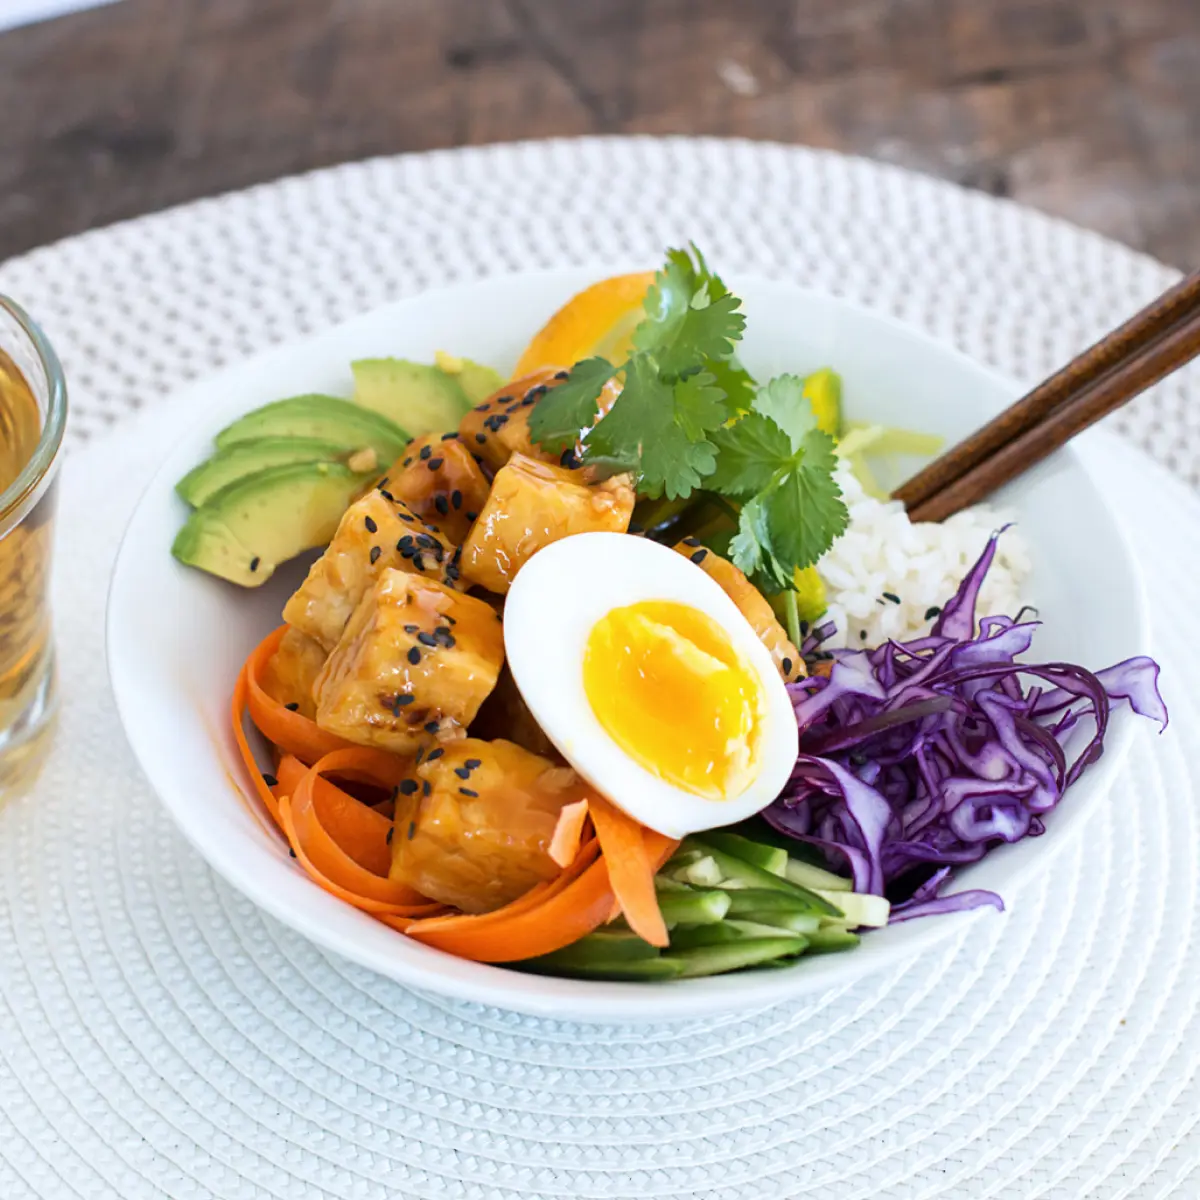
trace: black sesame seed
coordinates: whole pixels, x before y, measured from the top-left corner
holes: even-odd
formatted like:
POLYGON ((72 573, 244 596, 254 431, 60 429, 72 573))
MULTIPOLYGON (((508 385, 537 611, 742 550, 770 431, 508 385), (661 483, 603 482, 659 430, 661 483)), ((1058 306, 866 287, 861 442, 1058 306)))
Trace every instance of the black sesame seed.
POLYGON ((273 788, 279 785, 276 777, 267 773, 263 773, 262 778, 268 787, 273 788))
POLYGON ((450 498, 453 508, 457 510, 461 508, 463 499, 461 491, 456 488, 451 494, 451 498, 450 498))
POLYGON ((471 773, 469 769, 462 765, 461 767, 455 768, 454 773, 460 778, 465 780, 469 778, 471 773))
POLYGON ((581 465, 580 461, 572 449, 568 448, 561 453, 560 460, 560 465, 567 469, 576 469, 581 465))
POLYGON ((397 706, 402 707, 409 705, 414 701, 415 697, 409 693, 402 693, 397 696, 395 702, 397 706))
POLYGON ((497 413, 493 419, 497 429, 506 424, 509 419, 507 413, 497 413))
POLYGON ((440 457, 428 459, 427 466, 430 471, 437 471, 443 466, 444 459, 440 457))
MULTIPOLYGON (((941 614, 941 607, 936 605, 930 607, 925 611, 924 618, 927 621, 935 618, 941 614)), ((863 635, 865 638, 865 630, 863 635)))
POLYGON ((415 646, 409 649, 407 656, 408 662, 413 665, 417 665, 420 661, 421 657, 421 651, 415 646))
POLYGON ((473 770, 479 768, 482 764, 481 760, 477 758, 472 758, 465 760, 464 765, 468 770, 473 770))
POLYGON ((687 546, 694 547, 699 547, 701 544, 697 538, 690 536, 682 539, 682 543, 687 546))
POLYGON ((546 393, 550 389, 544 384, 540 384, 529 389, 525 394, 525 399, 530 399, 531 397, 535 400, 546 393))
POLYGON ((493 397, 492 403, 498 406, 510 404, 513 400, 515 396, 506 394, 501 396, 493 397))
POLYGON ((289 847, 289 854, 291 858, 296 859, 297 857, 295 850, 289 847))
POLYGON ((569 371, 562 370, 557 372, 556 372, 553 378, 560 381, 568 379, 570 375, 569 371))
POLYGON ((438 533, 436 526, 426 522, 422 522, 422 525, 425 530, 431 533, 438 533))
POLYGON ((477 517, 477 513, 469 511, 465 514, 468 521, 474 521, 477 517))
POLYGON ((431 795, 432 788, 430 782, 426 779, 423 783, 423 795, 427 797, 431 795))
POLYGON ((250 572, 256 572, 261 560, 259 556, 254 556, 249 565, 250 572))
POLYGON ((428 722, 423 727, 425 731, 431 734, 437 733, 440 727, 439 721, 435 719, 428 722))
POLYGON ((520 407, 526 407, 536 404, 537 396, 528 395, 520 401, 520 407))
POLYGON ((387 832, 386 838, 386 842, 389 846, 392 843, 395 830, 394 831, 394 826, 389 828, 387 832))
POLYGON ((443 515, 448 515, 449 507, 446 497, 443 495, 438 495, 435 499, 435 507, 439 514, 443 515))
POLYGON ((442 756, 444 752, 442 748, 435 748, 428 753, 427 757, 427 761, 431 762, 434 761, 442 756))
POLYGON ((888 592, 881 593, 884 598, 898 605, 901 604, 901 600, 899 596, 894 593, 888 592))
POLYGON ((485 402, 476 406, 475 409, 476 412, 487 412, 490 406, 490 402, 485 402))
POLYGON ((432 454, 432 448, 428 445, 424 445, 419 453, 419 456, 422 461, 428 460, 432 454))
POLYGON ((691 562, 698 565, 702 563, 707 556, 708 552, 707 549, 701 548, 689 556, 691 562))
POLYGON ((860 630, 860 640, 864 641, 868 638, 868 633, 866 629, 862 629, 864 630, 860 630))
POLYGON ((286 704, 285 707, 288 711, 297 712, 299 708, 299 703, 294 702, 286 704))
POLYGON ((385 490, 381 486, 379 490, 381 496, 391 503, 395 503, 395 498, 391 493, 385 490))
POLYGON ((402 466, 407 467, 413 462, 411 455, 403 460, 402 466))
POLYGON ((373 534, 377 532, 377 525, 373 518, 367 515, 364 522, 366 528, 369 533, 373 534))
POLYGON ((475 433, 475 439, 478 444, 486 444, 487 440, 488 440, 486 434, 482 433, 475 433))
POLYGON ((418 572, 423 572, 425 568, 424 562, 419 553, 414 553, 412 557, 413 568, 418 572))
POLYGON ((504 410, 506 415, 510 416, 516 413, 523 405, 523 401, 514 404, 506 409, 504 410))
POLYGON ((381 554, 381 547, 375 545, 371 550, 369 556, 369 560, 372 565, 376 563, 381 554))
POLYGON ((379 480, 376 486, 378 490, 382 491, 388 482, 388 478, 386 476, 379 480))
POLYGON ((424 632, 417 633, 417 639, 421 644, 432 648, 436 648, 438 644, 438 640, 431 634, 424 632))
MULTIPOLYGON (((416 830, 416 824, 415 820, 410 820, 407 832, 408 841, 414 838, 416 830)), ((426 781, 425 786, 425 795, 429 795, 429 785, 426 781)))
MULTIPOLYGON (((457 624, 457 622, 455 618, 447 614, 444 614, 444 619, 449 626, 453 626, 457 624)), ((457 550, 456 555, 457 557, 457 550)))
POLYGON ((398 787, 402 795, 412 795, 417 792, 419 785, 417 781, 412 779, 404 779, 398 787))
POLYGON ((441 437, 441 441, 446 441, 454 439, 458 436, 456 431, 451 431, 443 434, 441 437))
POLYGON ((407 624, 403 627, 405 632, 411 635, 419 632, 420 626, 413 624, 407 624))
POLYGON ((457 790, 462 794, 471 798, 477 798, 479 793, 469 788, 461 787, 457 790))
POLYGON ((397 514, 401 520, 407 523, 412 523, 415 521, 415 517, 411 513, 401 512, 397 514))

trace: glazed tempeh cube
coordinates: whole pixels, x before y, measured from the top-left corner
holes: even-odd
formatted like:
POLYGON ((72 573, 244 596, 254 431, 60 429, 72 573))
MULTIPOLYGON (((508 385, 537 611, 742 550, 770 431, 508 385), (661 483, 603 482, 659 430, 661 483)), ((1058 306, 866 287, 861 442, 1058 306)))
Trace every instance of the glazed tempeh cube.
POLYGON ((435 528, 422 521, 407 505, 390 497, 386 490, 374 489, 347 509, 329 546, 311 568, 305 581, 284 607, 284 620, 331 650, 364 595, 384 570, 395 568, 454 585, 458 575, 458 554, 455 546, 435 528))
POLYGON ((484 602, 429 579, 388 568, 361 600, 316 682, 317 725, 348 740, 405 754, 434 741, 460 738, 496 682, 504 659, 502 627, 496 612, 484 602))
POLYGON ((725 591, 748 621, 761 642, 766 646, 785 681, 791 682, 804 677, 807 673, 803 658, 788 636, 765 597, 736 565, 705 547, 696 538, 686 538, 672 548, 699 566, 725 591))
POLYGON ((391 878, 407 883, 428 897, 472 913, 489 912, 519 897, 537 883, 558 876, 560 869, 547 852, 562 807, 586 796, 586 789, 572 768, 559 766, 512 743, 468 738, 424 754, 415 769, 415 778, 402 782, 396 808, 391 878))
POLYGON ((267 664, 262 681, 264 690, 273 698, 285 706, 292 706, 305 717, 312 719, 315 714, 314 684, 327 658, 327 652, 321 644, 294 628, 289 628, 282 638, 278 647, 267 664))
POLYGON ((462 574, 466 579, 499 594, 506 593, 521 566, 541 548, 568 535, 591 531, 626 532, 636 499, 628 476, 617 476, 599 483, 587 483, 583 472, 567 470, 515 453, 506 466, 497 472, 488 501, 462 549, 462 574))
POLYGON ((471 524, 486 502, 489 490, 489 484, 474 456, 455 434, 447 435, 429 434, 412 442, 379 485, 423 520, 435 526, 457 545, 465 540, 471 524))

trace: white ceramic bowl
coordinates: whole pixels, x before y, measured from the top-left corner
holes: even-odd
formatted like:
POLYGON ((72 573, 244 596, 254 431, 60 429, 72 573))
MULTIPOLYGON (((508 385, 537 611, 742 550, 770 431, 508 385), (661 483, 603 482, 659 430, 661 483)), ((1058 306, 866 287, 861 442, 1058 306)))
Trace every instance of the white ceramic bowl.
MULTIPOLYGON (((1002 919, 988 912, 925 919, 870 933, 855 952, 800 960, 789 969, 653 985, 559 980, 466 962, 414 943, 320 890, 292 863, 286 845, 255 806, 229 730, 229 697, 239 666, 253 645, 280 621, 280 609, 303 571, 294 563, 257 591, 243 591, 176 563, 168 550, 186 510, 173 493, 174 482, 210 452, 212 435, 236 416, 266 402, 306 391, 350 395, 352 358, 393 355, 428 361, 443 348, 508 370, 531 335, 568 296, 614 270, 609 266, 493 279, 428 293, 387 306, 297 344, 273 350, 188 388, 179 443, 156 474, 130 523, 114 569, 108 611, 108 658, 117 704, 129 741, 147 777, 187 837, 218 872, 271 914, 330 950, 413 987, 539 1015, 610 1021, 667 1019, 756 1005, 836 986, 924 951, 974 921, 1002 919)), ((744 299, 749 324, 740 355, 758 377, 831 365, 843 375, 848 416, 960 437, 1015 398, 1015 385, 915 330, 837 299, 778 283, 731 277, 730 284, 744 299)), ((1031 472, 998 498, 1016 509, 1035 556, 1031 590, 1046 624, 1035 645, 1037 657, 1105 666, 1145 649, 1144 607, 1136 567, 1098 486, 1069 449, 1031 472)), ((1133 730, 1128 712, 1115 713, 1105 753, 1048 821, 1046 835, 999 849, 955 877, 954 889, 992 888, 1012 902, 1020 879, 1042 869, 1104 798, 1133 730)))

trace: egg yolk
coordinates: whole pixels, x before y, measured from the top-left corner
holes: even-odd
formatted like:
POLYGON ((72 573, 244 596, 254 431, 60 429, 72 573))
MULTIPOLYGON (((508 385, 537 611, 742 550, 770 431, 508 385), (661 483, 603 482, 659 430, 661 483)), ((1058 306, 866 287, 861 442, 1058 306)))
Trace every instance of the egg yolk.
POLYGON ((647 601, 611 610, 592 627, 586 645, 583 668, 584 690, 596 718, 616 743, 645 769, 678 788, 709 800, 738 797, 757 775, 759 719, 764 709, 763 689, 756 673, 740 656, 723 628, 708 615, 678 602, 647 601))

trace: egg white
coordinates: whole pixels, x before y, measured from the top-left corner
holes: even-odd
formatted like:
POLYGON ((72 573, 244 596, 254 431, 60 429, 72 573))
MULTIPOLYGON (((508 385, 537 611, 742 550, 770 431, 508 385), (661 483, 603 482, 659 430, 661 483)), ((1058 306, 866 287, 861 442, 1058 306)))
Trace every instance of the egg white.
POLYGON ((514 680, 537 722, 574 769, 597 791, 643 825, 673 838, 746 819, 772 802, 788 780, 798 755, 798 733, 791 700, 767 650, 731 599, 702 569, 665 545, 630 535, 594 532, 569 536, 542 549, 519 571, 506 599, 504 614, 505 649, 514 680), (698 797, 663 780, 632 759, 605 730, 594 713, 584 690, 583 666, 587 641, 594 624, 612 609, 644 601, 673 601, 691 606, 717 621, 761 685, 763 701, 756 777, 741 794, 721 801, 698 797))

